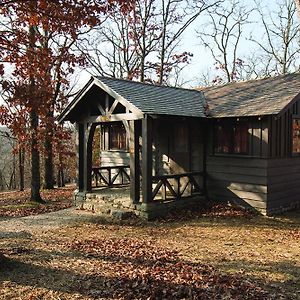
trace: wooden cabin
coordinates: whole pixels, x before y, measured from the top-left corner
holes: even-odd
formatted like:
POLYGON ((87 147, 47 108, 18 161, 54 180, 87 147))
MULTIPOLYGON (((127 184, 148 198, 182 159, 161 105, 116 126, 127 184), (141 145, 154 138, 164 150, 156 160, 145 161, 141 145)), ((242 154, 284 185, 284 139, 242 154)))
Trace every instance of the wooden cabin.
POLYGON ((300 74, 293 74, 283 76, 194 90, 160 86, 104 77, 93 77, 62 113, 59 118, 59 122, 68 121, 77 124, 78 140, 78 192, 75 197, 77 203, 84 203, 87 194, 92 192, 93 188, 104 184, 109 187, 130 184, 131 209, 151 217, 165 213, 174 207, 183 207, 199 203, 197 199, 205 197, 222 201, 232 201, 246 207, 251 207, 265 214, 273 214, 297 207, 300 203, 300 74), (99 163, 95 167, 92 160, 94 134, 98 135, 99 158, 99 163))

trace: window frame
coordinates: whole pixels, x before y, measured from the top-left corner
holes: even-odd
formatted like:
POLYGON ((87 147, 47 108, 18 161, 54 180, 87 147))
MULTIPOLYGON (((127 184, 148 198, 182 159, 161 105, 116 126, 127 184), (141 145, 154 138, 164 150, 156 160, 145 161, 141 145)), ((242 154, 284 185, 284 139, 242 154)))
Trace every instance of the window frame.
MULTIPOLYGON (((294 121, 298 119, 299 125, 300 126, 300 115, 292 115, 291 130, 291 152, 292 156, 300 156, 300 149, 299 147, 299 152, 294 152, 294 121)), ((299 128, 298 132, 299 130, 298 137, 300 141, 300 128, 299 128)))
POLYGON ((106 150, 113 151, 127 151, 128 149, 127 144, 127 135, 125 126, 121 123, 119 123, 115 122, 117 123, 112 123, 108 124, 108 149, 106 150), (117 135, 123 135, 122 137, 123 141, 122 142, 118 141, 116 142, 120 144, 118 146, 114 146, 111 144, 115 143, 113 141, 113 133, 116 133, 116 132, 113 131, 112 127, 119 127, 119 129, 123 128, 123 132, 120 132, 121 130, 118 132, 117 131, 117 135), (121 148, 121 144, 124 144, 123 148, 122 146, 121 148))
POLYGON ((247 156, 251 156, 249 137, 249 129, 251 129, 250 121, 247 119, 218 119, 214 125, 214 138, 213 153, 216 155, 228 155, 247 156), (236 137, 237 139, 236 130, 238 125, 246 125, 246 138, 240 133, 240 142, 236 143, 236 137), (237 144, 240 145, 241 148, 246 147, 248 151, 236 151, 237 144), (227 135, 227 138, 221 137, 219 141, 218 137, 220 125, 221 127, 221 136, 227 135), (220 148, 225 148, 223 147, 228 147, 228 151, 220 150, 220 148), (246 146, 242 146, 242 140, 246 141, 246 146))

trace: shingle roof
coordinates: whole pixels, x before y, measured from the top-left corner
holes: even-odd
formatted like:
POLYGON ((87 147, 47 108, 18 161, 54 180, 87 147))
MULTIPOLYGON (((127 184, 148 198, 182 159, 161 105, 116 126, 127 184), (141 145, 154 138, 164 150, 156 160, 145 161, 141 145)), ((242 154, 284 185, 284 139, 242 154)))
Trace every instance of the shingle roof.
POLYGON ((188 89, 176 88, 142 83, 131 81, 105 77, 95 77, 101 82, 123 98, 132 104, 146 114, 152 114, 199 117, 205 117, 203 105, 204 101, 203 93, 200 91, 188 89))
POLYGON ((299 94, 300 90, 300 74, 288 74, 264 79, 254 80, 236 83, 232 83, 221 86, 215 86, 201 89, 204 93, 205 98, 209 106, 210 115, 213 117, 224 117, 251 116, 277 114, 299 94))
POLYGON ((215 86, 194 90, 161 86, 154 85, 106 77, 100 77, 92 78, 89 82, 65 109, 58 118, 59 122, 66 120, 70 120, 70 115, 85 94, 95 84, 107 91, 111 91, 115 97, 120 97, 129 103, 141 113, 150 114, 195 117, 206 117, 204 107, 208 104, 209 108, 208 112, 210 117, 231 117, 254 116, 277 114, 285 108, 300 92, 300 74, 290 74, 262 79, 228 84, 221 86, 215 86))

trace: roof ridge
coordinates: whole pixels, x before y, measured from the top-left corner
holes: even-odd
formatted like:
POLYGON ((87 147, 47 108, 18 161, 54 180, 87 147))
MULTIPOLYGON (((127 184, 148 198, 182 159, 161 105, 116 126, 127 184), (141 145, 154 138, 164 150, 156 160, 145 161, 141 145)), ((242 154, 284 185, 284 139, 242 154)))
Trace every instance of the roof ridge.
POLYGON ((300 72, 291 72, 293 73, 282 74, 278 75, 261 77, 253 79, 247 80, 238 81, 234 82, 228 82, 223 84, 217 85, 212 85, 201 87, 195 87, 195 89, 197 89, 199 91, 205 92, 206 89, 217 88, 229 86, 233 85, 237 85, 245 83, 249 83, 257 81, 261 81, 269 79, 279 78, 280 77, 282 78, 290 76, 300 76, 300 72))
POLYGON ((196 92, 200 93, 203 91, 197 90, 194 88, 188 88, 176 87, 163 85, 159 85, 146 82, 142 82, 136 81, 120 78, 111 77, 105 76, 93 76, 99 80, 101 80, 101 78, 107 79, 111 80, 122 81, 128 82, 136 84, 145 85, 161 88, 167 88, 181 90, 196 92))

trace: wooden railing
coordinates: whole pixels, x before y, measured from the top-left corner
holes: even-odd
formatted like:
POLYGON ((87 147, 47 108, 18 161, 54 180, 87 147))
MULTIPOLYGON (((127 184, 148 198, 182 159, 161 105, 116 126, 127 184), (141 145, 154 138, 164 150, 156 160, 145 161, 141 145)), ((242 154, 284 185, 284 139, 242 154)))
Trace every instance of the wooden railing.
POLYGON ((158 197, 159 190, 161 195, 160 200, 177 199, 176 200, 186 197, 192 196, 198 194, 204 194, 203 188, 200 186, 199 182, 203 182, 203 172, 186 172, 188 173, 173 174, 167 175, 153 176, 152 181, 154 183, 156 183, 156 185, 152 192, 152 200, 156 200, 158 197))
POLYGON ((93 187, 107 186, 108 187, 116 186, 125 185, 129 184, 130 180, 129 172, 126 171, 130 169, 129 165, 120 165, 118 166, 110 166, 92 167, 92 177, 93 187))

